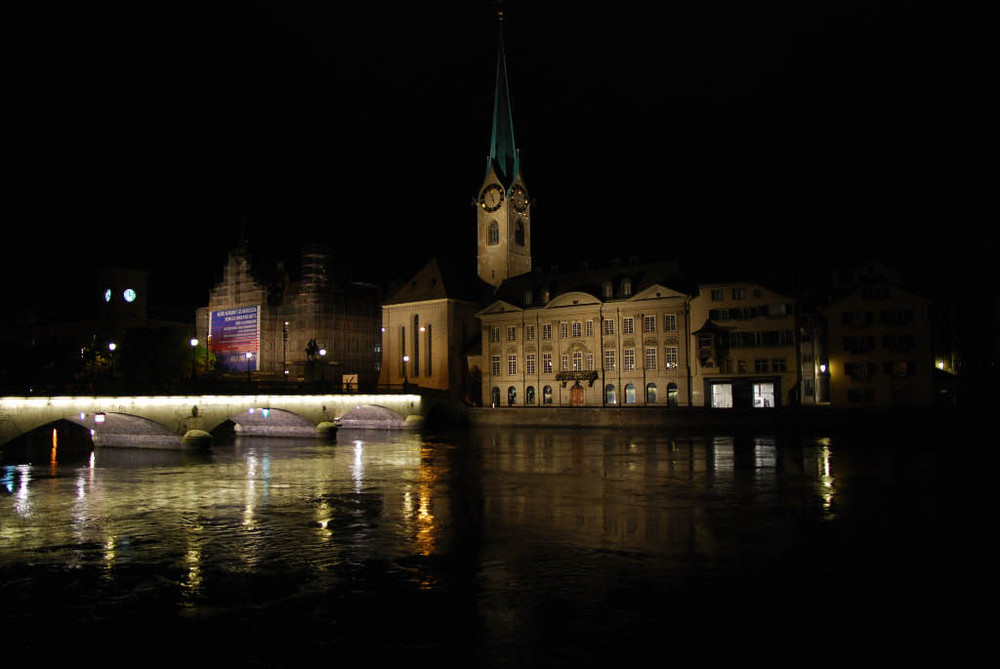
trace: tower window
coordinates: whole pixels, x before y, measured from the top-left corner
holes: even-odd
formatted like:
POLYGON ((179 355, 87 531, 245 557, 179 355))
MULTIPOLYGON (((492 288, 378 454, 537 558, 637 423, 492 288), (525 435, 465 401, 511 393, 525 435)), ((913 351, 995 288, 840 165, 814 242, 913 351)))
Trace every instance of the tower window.
POLYGON ((517 245, 521 246, 525 246, 525 234, 523 222, 519 219, 518 219, 515 226, 515 241, 517 245))
POLYGON ((499 243, 499 224, 494 220, 489 224, 488 233, 488 245, 494 245, 499 243))

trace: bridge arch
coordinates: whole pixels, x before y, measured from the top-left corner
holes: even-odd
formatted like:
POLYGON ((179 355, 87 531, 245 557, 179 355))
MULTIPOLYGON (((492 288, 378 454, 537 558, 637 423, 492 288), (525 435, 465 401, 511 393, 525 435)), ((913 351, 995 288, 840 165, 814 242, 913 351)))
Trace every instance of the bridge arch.
POLYGON ((245 411, 230 416, 228 420, 233 423, 235 434, 243 436, 258 436, 307 437, 316 436, 319 428, 310 420, 290 410, 266 407, 250 407, 245 411))
POLYGON ((370 404, 359 405, 340 416, 337 424, 343 429, 403 429, 406 425, 403 417, 391 409, 380 405, 370 404))
POLYGON ((155 420, 131 414, 118 412, 96 412, 94 413, 82 413, 76 416, 67 417, 67 421, 78 424, 91 431, 93 443, 97 446, 136 446, 146 448, 175 448, 181 443, 181 436, 155 420))

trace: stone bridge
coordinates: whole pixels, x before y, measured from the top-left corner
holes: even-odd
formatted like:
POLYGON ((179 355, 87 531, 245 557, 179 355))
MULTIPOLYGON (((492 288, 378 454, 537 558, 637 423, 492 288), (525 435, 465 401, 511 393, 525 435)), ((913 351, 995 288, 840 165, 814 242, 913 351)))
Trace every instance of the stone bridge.
POLYGON ((341 422, 347 427, 403 427, 408 417, 421 415, 424 408, 423 398, 419 394, 325 395, 227 395, 128 397, 0 397, 0 446, 35 429, 63 420, 78 424, 90 430, 95 444, 110 446, 127 446, 173 448, 187 442, 208 439, 212 431, 230 421, 237 434, 269 436, 315 436, 341 422))

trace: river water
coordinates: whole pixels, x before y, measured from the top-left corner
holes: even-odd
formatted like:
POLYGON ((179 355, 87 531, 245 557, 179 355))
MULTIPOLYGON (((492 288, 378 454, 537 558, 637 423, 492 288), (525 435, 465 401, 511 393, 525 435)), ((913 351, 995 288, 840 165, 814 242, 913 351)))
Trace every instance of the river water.
POLYGON ((589 430, 496 430, 433 435, 341 432, 334 444, 282 439, 242 439, 215 445, 209 454, 108 449, 60 443, 5 453, 0 468, 0 601, 4 656, 123 665, 156 660, 255 666, 432 664, 439 666, 716 666, 744 660, 783 666, 837 666, 858 661, 963 661, 987 626, 969 604, 993 585, 984 521, 991 454, 974 435, 808 437, 784 434, 682 434, 589 430))

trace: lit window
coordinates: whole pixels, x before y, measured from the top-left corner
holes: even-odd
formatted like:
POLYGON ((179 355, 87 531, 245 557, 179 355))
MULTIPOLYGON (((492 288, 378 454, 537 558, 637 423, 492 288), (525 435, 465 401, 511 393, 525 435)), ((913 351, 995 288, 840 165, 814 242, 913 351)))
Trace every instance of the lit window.
POLYGON ((542 372, 546 374, 551 374, 553 370, 552 353, 542 353, 542 372))
POLYGON ((674 346, 667 346, 665 349, 665 368, 669 369, 678 367, 678 347, 674 346))
POLYGON ((574 352, 572 356, 573 371, 582 371, 582 362, 583 358, 581 352, 574 352))

